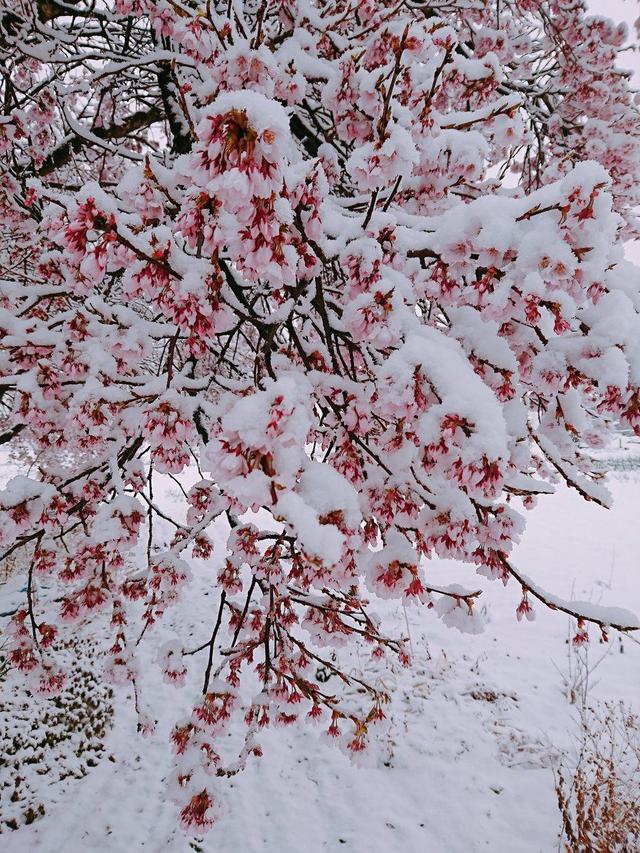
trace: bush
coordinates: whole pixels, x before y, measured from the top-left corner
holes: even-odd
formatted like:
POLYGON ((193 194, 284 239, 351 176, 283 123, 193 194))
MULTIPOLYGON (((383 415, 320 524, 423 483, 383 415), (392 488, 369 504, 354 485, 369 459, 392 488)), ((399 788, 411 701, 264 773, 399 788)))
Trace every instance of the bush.
POLYGON ((581 717, 580 747, 577 760, 574 764, 561 766, 556 777, 556 790, 562 821, 562 842, 567 853, 630 853, 640 848, 640 720, 623 705, 605 705, 603 711, 588 709, 581 717))

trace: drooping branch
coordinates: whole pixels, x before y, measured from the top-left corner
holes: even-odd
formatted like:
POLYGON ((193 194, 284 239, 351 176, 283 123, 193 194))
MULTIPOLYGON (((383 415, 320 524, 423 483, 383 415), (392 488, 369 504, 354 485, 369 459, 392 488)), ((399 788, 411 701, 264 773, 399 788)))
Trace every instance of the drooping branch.
POLYGON ((612 628, 622 633, 627 633, 640 630, 640 622, 634 614, 627 610, 617 607, 607 607, 590 603, 565 600, 543 590, 531 579, 517 570, 502 552, 499 556, 500 562, 509 575, 519 582, 524 590, 550 609, 561 611, 580 622, 587 622, 598 625, 605 634, 608 629, 612 628))

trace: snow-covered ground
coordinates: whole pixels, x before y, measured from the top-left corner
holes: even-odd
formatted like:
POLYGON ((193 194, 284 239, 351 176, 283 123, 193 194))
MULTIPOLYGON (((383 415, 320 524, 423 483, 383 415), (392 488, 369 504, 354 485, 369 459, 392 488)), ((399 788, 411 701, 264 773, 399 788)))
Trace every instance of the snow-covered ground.
MULTIPOLYGON (((287 853, 347 851, 351 853, 537 853, 557 850, 559 825, 552 767, 563 750, 571 750, 578 733, 576 707, 566 699, 570 665, 575 666, 566 616, 537 607, 534 623, 515 621, 520 589, 476 577, 472 569, 445 562, 431 564, 429 577, 434 584, 458 582, 485 590, 479 604, 486 609, 487 625, 483 634, 467 635, 445 626, 431 611, 385 603, 385 619, 400 633, 409 629, 415 662, 411 670, 371 671, 369 663, 353 662, 394 691, 389 728, 380 736, 364 766, 356 766, 309 725, 273 731, 260 739, 266 755, 230 782, 219 784, 225 811, 206 839, 190 843, 177 827, 175 807, 166 793, 172 760, 167 737, 171 725, 190 705, 194 692, 165 686, 153 661, 153 647, 179 630, 182 637, 192 628, 194 646, 208 633, 216 604, 210 572, 200 567, 188 598, 168 615, 148 649, 143 692, 158 719, 157 733, 145 740, 136 733, 136 716, 127 691, 115 692, 115 724, 106 737, 104 757, 81 779, 58 785, 51 774, 35 779, 46 808, 45 816, 13 832, 4 825, 0 838, 1 853, 190 853, 287 853)), ((574 493, 561 489, 529 514, 528 530, 514 557, 517 565, 546 589, 558 595, 640 611, 640 472, 616 472, 610 481, 616 504, 610 512, 584 502, 574 493)), ((591 700, 623 700, 640 710, 640 645, 612 633, 609 645, 600 644, 597 630, 590 630, 591 700)), ((20 583, 14 580, 0 587, 0 613, 10 609, 20 583)), ((0 684, 3 694, 19 696, 19 684, 10 676, 0 684)), ((0 783, 15 770, 0 761, 0 783)), ((7 805, 0 792, 0 816, 7 805)))

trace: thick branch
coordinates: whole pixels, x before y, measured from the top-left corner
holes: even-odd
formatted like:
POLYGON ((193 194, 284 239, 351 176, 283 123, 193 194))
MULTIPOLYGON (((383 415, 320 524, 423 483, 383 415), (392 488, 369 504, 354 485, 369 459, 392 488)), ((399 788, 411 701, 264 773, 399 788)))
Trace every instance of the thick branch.
MULTIPOLYGON (((96 127, 90 130, 92 135, 102 140, 112 140, 125 138, 136 131, 147 127, 164 119, 164 112, 154 107, 145 111, 138 111, 125 118, 121 123, 112 125, 108 127, 96 127)), ((90 139, 78 135, 74 135, 66 140, 46 157, 42 165, 38 171, 38 175, 43 176, 47 175, 64 165, 69 161, 73 154, 77 153, 83 148, 90 144, 90 139)))

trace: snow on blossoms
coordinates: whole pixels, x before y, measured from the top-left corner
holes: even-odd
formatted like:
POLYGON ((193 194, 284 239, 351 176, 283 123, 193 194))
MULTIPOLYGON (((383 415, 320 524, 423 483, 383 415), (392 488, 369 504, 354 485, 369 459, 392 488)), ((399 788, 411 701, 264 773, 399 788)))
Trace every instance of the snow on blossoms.
MULTIPOLYGON (((471 634, 483 627, 475 585, 463 573, 514 582, 522 596, 513 617, 529 622, 545 604, 577 618, 577 643, 588 642, 588 628, 637 630, 638 619, 622 609, 593 608, 555 598, 515 565, 510 553, 525 529, 526 509, 562 480, 586 499, 607 507, 610 498, 589 453, 621 425, 640 434, 640 272, 624 258, 624 242, 638 236, 640 121, 628 75, 616 65, 627 31, 574 2, 451 4, 440 11, 390 0, 211 3, 198 11, 159 0, 107 3, 108 14, 81 0, 76 18, 52 7, 28 45, 2 33, 43 15, 29 0, 2 27, 0 46, 12 56, 1 84, 7 105, 0 129, 0 437, 25 469, 0 489, 0 556, 26 567, 26 597, 6 632, 9 660, 41 692, 52 693, 64 682, 55 653, 69 626, 99 618, 110 625, 105 673, 113 683, 133 685, 140 709, 145 704, 136 651, 149 643, 168 686, 200 685, 200 694, 170 735, 176 759, 172 788, 182 826, 196 834, 212 826, 220 811, 220 785, 261 753, 261 730, 309 721, 359 761, 386 710, 386 692, 352 674, 350 651, 410 663, 404 636, 390 636, 376 613, 376 600, 395 599, 471 634), (208 577, 217 603, 197 642, 181 636, 158 640, 157 624, 188 592, 195 572, 208 577), (437 588, 430 579, 430 557, 451 559, 452 583, 437 588), (338 676, 327 690, 316 671, 338 676), (344 693, 357 682, 357 707, 344 693)), ((151 731, 152 710, 140 713, 139 729, 151 731)))

